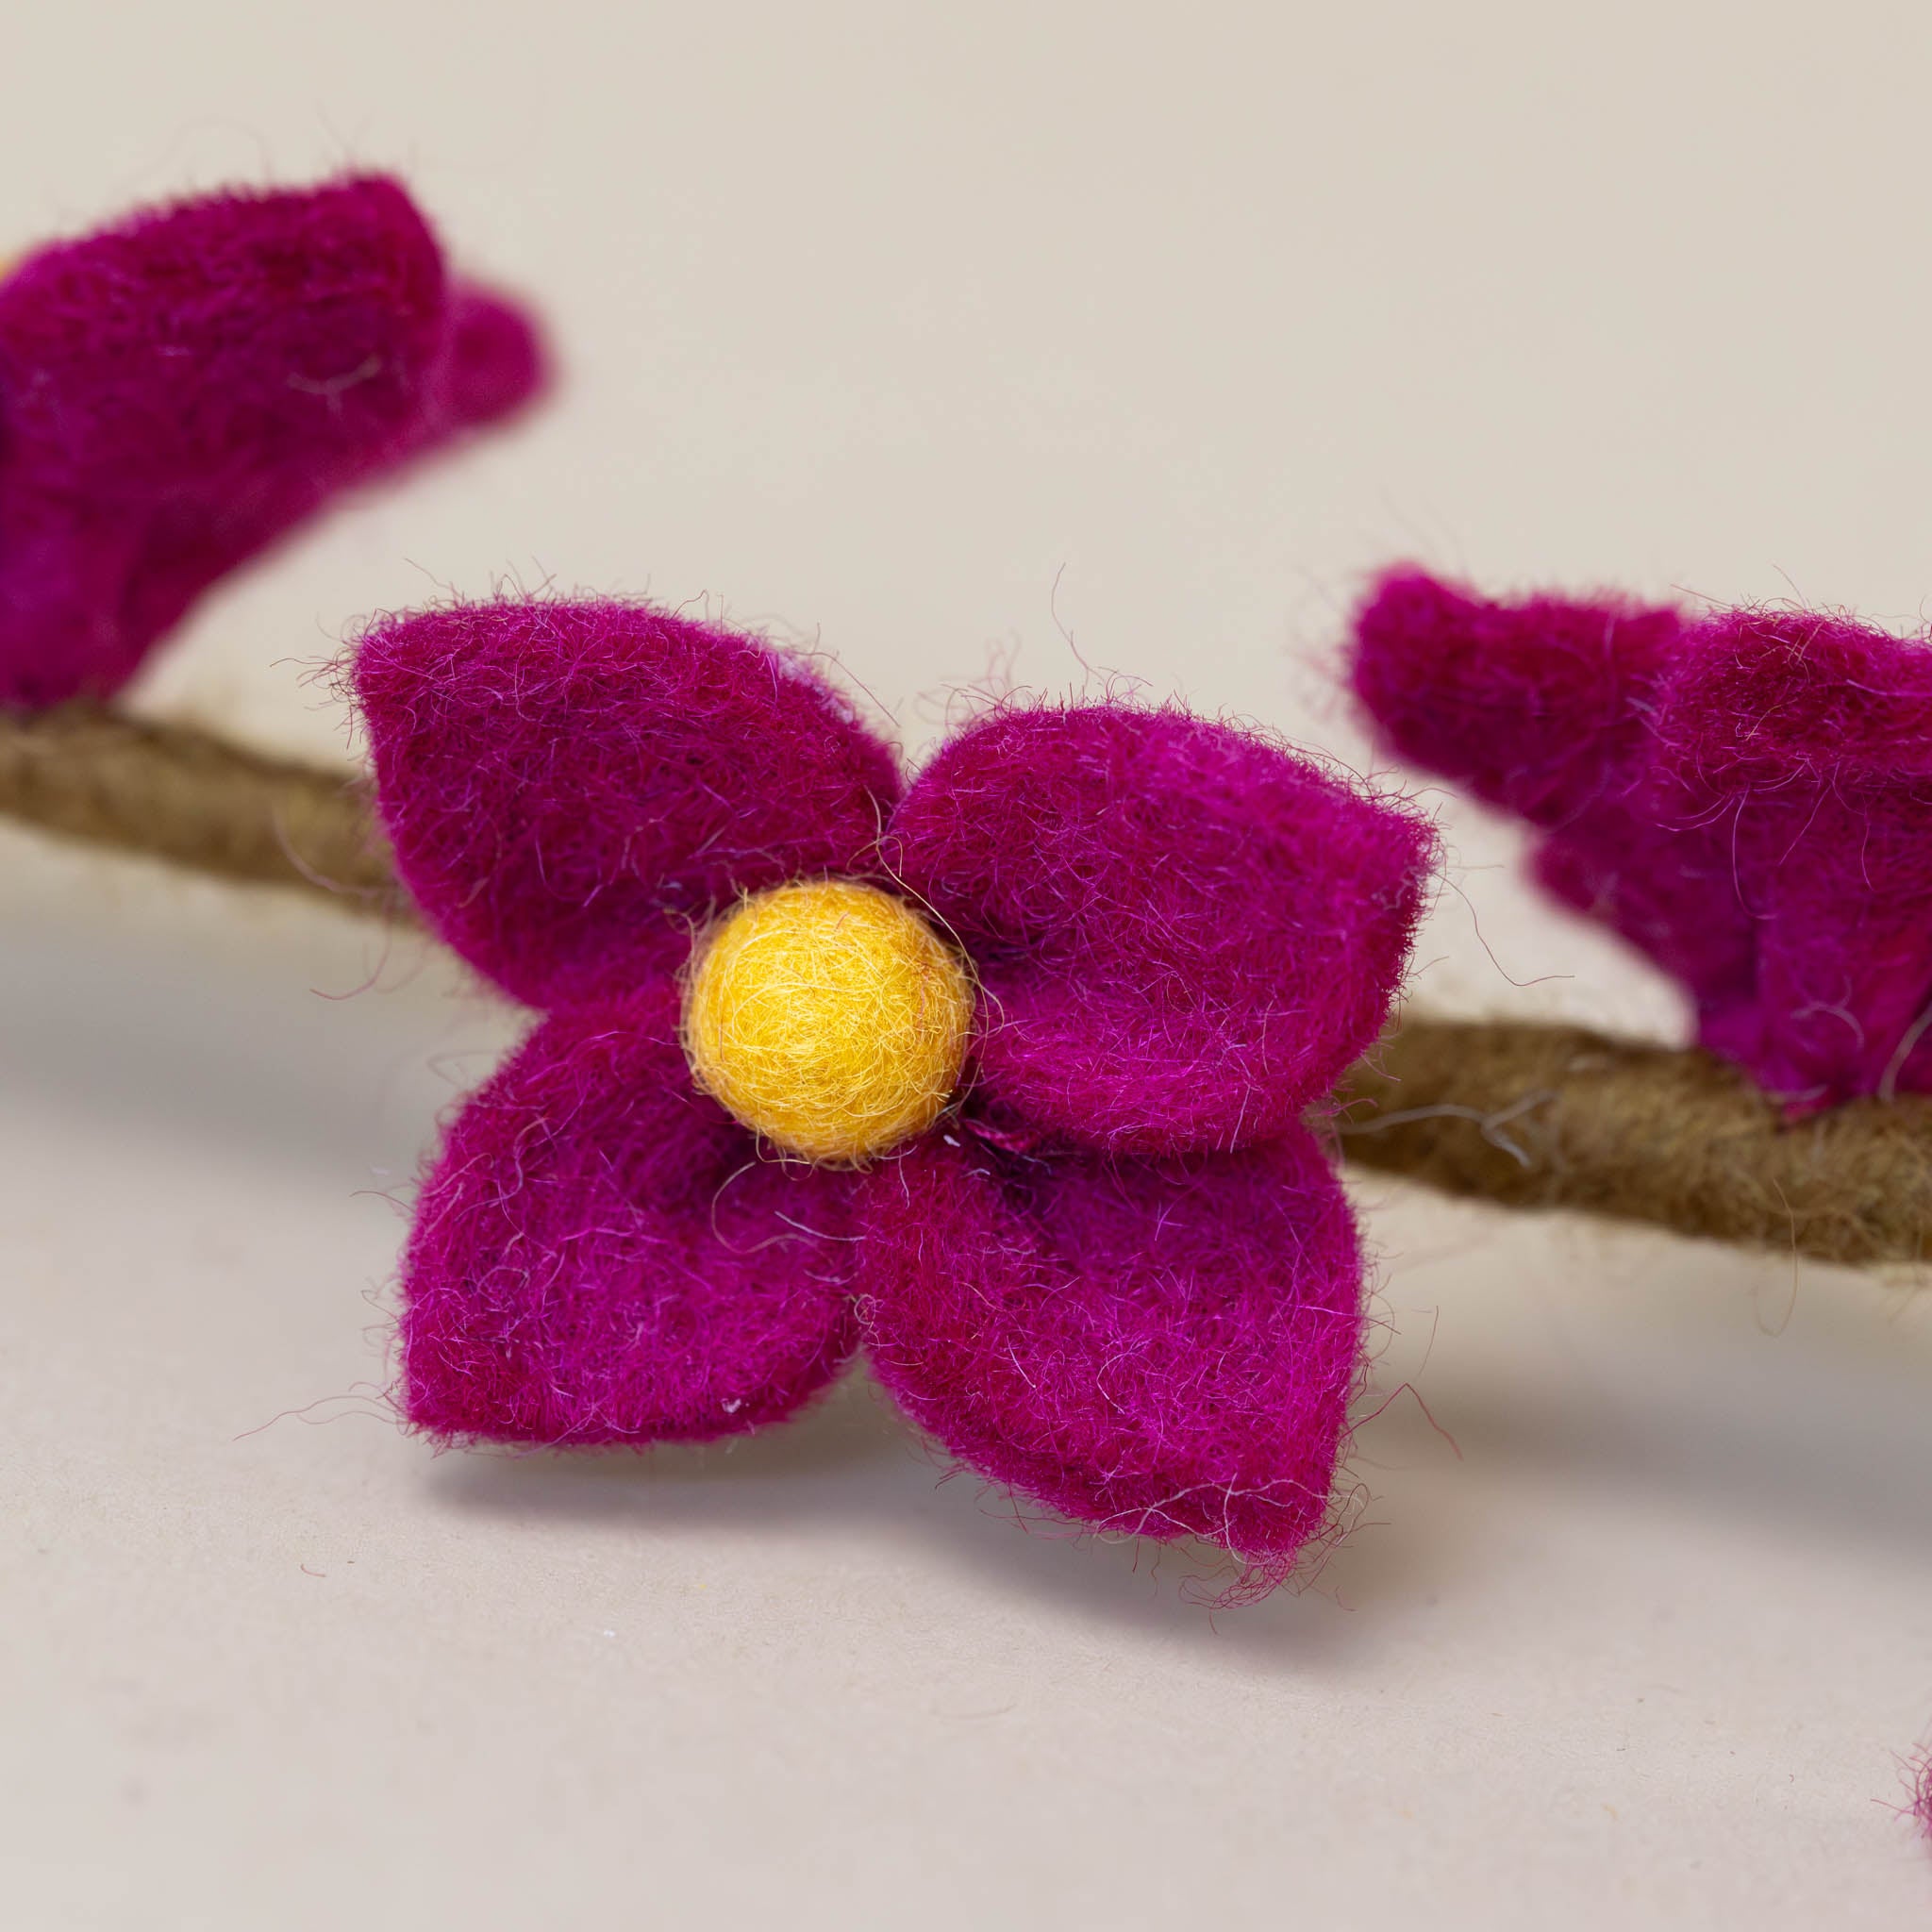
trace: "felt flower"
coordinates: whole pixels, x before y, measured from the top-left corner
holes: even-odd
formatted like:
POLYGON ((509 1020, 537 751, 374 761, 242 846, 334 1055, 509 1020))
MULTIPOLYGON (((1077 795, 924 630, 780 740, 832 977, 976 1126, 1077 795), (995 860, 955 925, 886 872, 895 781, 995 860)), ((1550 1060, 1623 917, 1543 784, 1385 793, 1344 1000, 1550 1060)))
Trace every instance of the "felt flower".
POLYGON ((1360 1347, 1362 1267, 1348 1205, 1305 1114, 1377 1034, 1401 971, 1432 858, 1426 825, 1256 734, 1168 710, 1110 704, 997 709, 956 735, 908 787, 893 756, 805 662, 758 641, 631 603, 499 601, 383 621, 360 642, 353 673, 396 865, 432 926, 476 969, 546 1017, 455 1119, 423 1189, 404 1265, 402 1402, 410 1420, 438 1437, 575 1445, 711 1438, 774 1422, 825 1385, 862 1340, 878 1376, 912 1417, 973 1467, 1083 1522, 1159 1538, 1204 1535, 1273 1572, 1323 1525, 1360 1347))
POLYGON ((1354 687, 1391 750, 1537 826, 1536 876, 1558 899, 1616 930, 1687 990, 1700 1039, 1800 1113, 1859 1094, 1932 1090, 1932 647, 1840 618, 1782 609, 1689 611, 1615 598, 1488 601, 1404 568, 1382 578, 1357 614, 1354 687))
POLYGON ((350 484, 518 408, 541 385, 541 357, 530 321, 506 298, 448 277, 436 239, 398 183, 371 175, 303 192, 223 194, 138 215, 106 232, 45 247, 0 270, 0 705, 24 711, 115 691, 205 590, 350 484))

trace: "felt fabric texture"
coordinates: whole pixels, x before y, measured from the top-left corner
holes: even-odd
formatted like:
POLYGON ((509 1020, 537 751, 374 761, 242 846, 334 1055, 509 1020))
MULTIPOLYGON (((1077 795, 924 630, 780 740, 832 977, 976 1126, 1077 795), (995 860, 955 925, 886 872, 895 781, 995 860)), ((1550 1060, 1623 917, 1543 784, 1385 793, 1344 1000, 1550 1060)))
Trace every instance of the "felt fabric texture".
POLYGON ((303 891, 347 910, 395 910, 401 900, 388 853, 373 831, 361 786, 345 782, 340 769, 263 754, 186 722, 136 717, 126 709, 75 703, 35 713, 0 708, 0 816, 100 848, 141 856, 220 878, 303 891))
POLYGON ((1358 1368, 1361 1266, 1351 1211, 1325 1156, 1306 1129, 1291 1124, 1275 1138, 1235 1153, 1142 1158, 1080 1150, 1040 1161, 963 1136, 933 1137, 866 1178, 860 1200, 865 1327, 874 1372, 909 1415, 971 1465, 1075 1520, 1158 1540, 1195 1535, 1244 1554, 1260 1584, 1274 1580, 1328 1524, 1335 1460, 1358 1368))
POLYGON ((1258 733, 1163 710, 1097 706, 1071 711, 1015 709, 987 717, 946 744, 913 785, 884 842, 891 872, 954 931, 975 960, 989 1012, 977 1083, 985 1106, 1059 1140, 1145 1154, 1239 1144, 1284 1131, 1376 1037, 1409 944, 1422 841, 1411 818, 1362 808, 1356 791, 1258 733))
POLYGON ((557 1444, 707 1438, 743 1431, 788 1412, 834 1375, 856 1344, 849 1175, 807 1164, 758 1161, 752 1137, 690 1083, 679 1041, 676 987, 661 979, 630 998, 573 1007, 547 1018, 458 1115, 418 1214, 406 1264, 405 1407, 414 1423, 440 1435, 557 1444))
POLYGON ((109 230, 39 249, 0 274, 0 705, 25 711, 114 693, 210 585, 354 483, 520 407, 541 388, 544 359, 532 321, 506 297, 451 280, 435 237, 399 183, 364 175, 305 191, 225 193, 136 215, 109 230))
POLYGON ((1272 1582, 1324 1525, 1360 1346, 1362 1267, 1352 1217, 1299 1112, 1388 1009, 1429 877, 1434 837, 1421 817, 1257 736, 1123 703, 1004 708, 966 731, 900 802, 896 760, 801 658, 643 605, 508 600, 383 620, 362 640, 352 672, 398 867, 432 925, 508 990, 549 1009, 528 1047, 459 1114, 425 1179, 403 1275, 404 1399, 409 1419, 439 1436, 582 1443, 709 1435, 758 1425, 808 1396, 850 1345, 851 1300, 888 1388, 949 1449, 977 1470, 1089 1524, 1158 1538, 1209 1537, 1272 1582), (780 1164, 703 1094, 668 1047, 694 935, 745 894, 831 874, 924 898, 978 970, 977 1046, 953 1107, 910 1148, 860 1171, 780 1164), (951 813, 1006 828, 1024 884, 980 845, 948 838, 951 813), (1077 1060, 1076 1078, 994 1081, 987 1068, 1041 1066, 1058 1051, 1077 1060), (1141 1080, 1126 1065, 1167 1041, 1172 1059, 1141 1080), (1056 980, 1079 995, 1072 1023, 1039 991, 1056 980), (718 1248, 700 1242, 723 1203, 731 1218, 718 1248), (1164 875, 1193 863, 1208 876, 1177 889, 1164 875))
POLYGON ((973 981, 957 951, 902 896, 847 879, 795 883, 744 900, 700 940, 688 979, 682 1040, 698 1085, 778 1151, 830 1164, 859 1164, 891 1151, 931 1126, 958 1087, 975 1011, 973 981))
POLYGON ((694 931, 740 895, 829 873, 860 874, 902 785, 893 755, 859 725, 850 707, 804 665, 750 639, 632 603, 506 600, 425 611, 370 630, 355 656, 354 693, 366 722, 380 807, 403 881, 440 934, 470 963, 519 999, 541 1008, 620 992, 686 961, 694 931))
POLYGON ((1863 1095, 1932 1088, 1932 647, 1841 618, 1774 608, 1694 613, 1611 598, 1491 601, 1405 567, 1381 578, 1357 614, 1353 686, 1390 750, 1526 819, 1541 834, 1532 862, 1539 881, 1563 903, 1612 927, 1684 987, 1693 1003, 1699 1043, 1737 1063, 1796 1114, 1863 1095))
POLYGON ((1813 1116, 1795 1133, 1788 1110, 1738 1066, 1699 1048, 1677 1049, 1557 1024, 1410 1018, 1343 1078, 1339 1133, 1348 1160, 1449 1191, 1526 1209, 1579 1211, 1767 1250, 1789 1261, 1801 1255, 1843 1266, 1924 1266, 1932 1255, 1932 1095, 1862 1096, 1813 1116))

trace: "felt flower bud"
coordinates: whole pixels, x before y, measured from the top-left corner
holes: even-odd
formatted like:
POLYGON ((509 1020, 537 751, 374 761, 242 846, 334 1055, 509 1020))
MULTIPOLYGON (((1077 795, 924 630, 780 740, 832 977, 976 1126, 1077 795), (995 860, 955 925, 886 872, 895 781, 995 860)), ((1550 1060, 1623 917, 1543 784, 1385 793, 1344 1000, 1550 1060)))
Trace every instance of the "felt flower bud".
POLYGON ((1839 617, 1784 609, 1690 611, 1614 598, 1488 600, 1404 568, 1380 580, 1357 616, 1353 686, 1389 749, 1536 826, 1535 875, 1559 900, 1617 931, 1687 991, 1702 1045, 1737 1062, 1796 1113, 1862 1095, 1932 1090, 1932 645, 1839 617))
POLYGON ((115 692, 205 591, 344 489, 524 405, 542 385, 542 356, 530 319, 504 296, 450 278, 432 231, 396 181, 367 175, 307 191, 224 193, 144 213, 87 238, 48 245, 0 269, 0 706, 25 711, 115 692))

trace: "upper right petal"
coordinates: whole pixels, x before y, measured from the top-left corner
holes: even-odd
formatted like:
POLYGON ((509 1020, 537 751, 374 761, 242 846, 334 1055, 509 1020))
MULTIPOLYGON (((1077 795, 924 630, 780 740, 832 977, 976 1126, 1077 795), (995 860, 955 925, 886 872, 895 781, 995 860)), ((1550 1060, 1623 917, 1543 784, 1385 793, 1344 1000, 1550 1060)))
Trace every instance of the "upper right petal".
POLYGON ((380 811, 402 877, 433 925, 457 952, 520 999, 542 1007, 616 993, 683 958, 692 928, 740 893, 861 866, 901 786, 894 756, 803 659, 756 640, 629 601, 507 599, 428 610, 377 623, 359 642, 351 675, 371 741, 380 811))
POLYGON ((975 963, 985 1021, 974 1078, 977 1100, 1003 1130, 1144 1155, 1231 1148, 1279 1136, 1374 1041, 1401 976, 1434 861, 1434 836, 1420 816, 1261 735, 1178 710, 1109 703, 1005 708, 967 726, 921 773, 892 822, 883 849, 896 878, 943 923, 975 963))

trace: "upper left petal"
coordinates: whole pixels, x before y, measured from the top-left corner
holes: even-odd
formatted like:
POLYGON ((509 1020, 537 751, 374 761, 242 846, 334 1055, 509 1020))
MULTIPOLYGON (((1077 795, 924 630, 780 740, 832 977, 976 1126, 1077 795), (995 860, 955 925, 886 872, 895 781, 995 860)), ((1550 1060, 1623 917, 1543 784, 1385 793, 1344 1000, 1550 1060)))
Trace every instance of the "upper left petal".
POLYGON ((377 624, 359 643, 352 677, 371 740, 379 807, 404 881, 452 948, 517 996, 539 1007, 615 993, 683 959, 692 928, 736 896, 807 875, 860 868, 900 788, 894 757, 802 659, 762 642, 635 602, 508 599, 423 611, 377 624))

